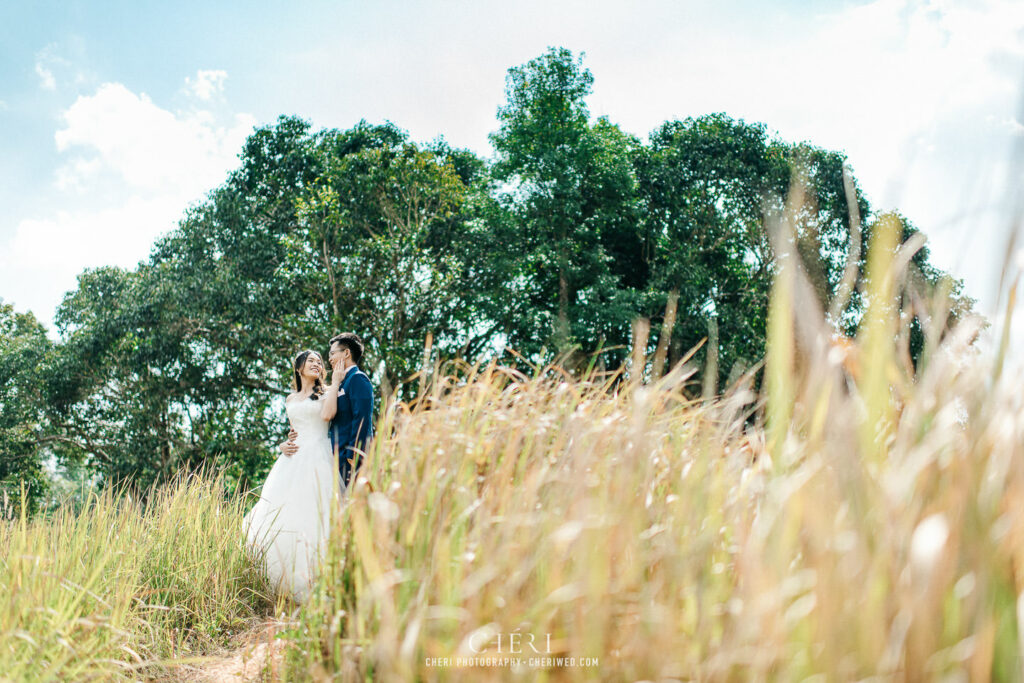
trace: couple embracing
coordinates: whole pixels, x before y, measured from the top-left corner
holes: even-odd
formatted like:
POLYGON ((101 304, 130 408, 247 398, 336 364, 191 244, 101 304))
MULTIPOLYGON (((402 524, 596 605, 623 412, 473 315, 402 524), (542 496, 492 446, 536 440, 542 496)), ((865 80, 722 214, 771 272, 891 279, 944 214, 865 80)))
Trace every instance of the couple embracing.
POLYGON ((257 503, 244 518, 248 544, 264 552, 267 572, 271 582, 301 603, 306 598, 329 536, 331 512, 339 500, 346 498, 373 433, 373 391, 369 378, 359 367, 363 352, 363 343, 356 334, 344 333, 330 339, 328 358, 332 371, 330 384, 326 384, 325 364, 317 351, 303 350, 293 361, 293 392, 286 399, 285 405, 291 428, 288 440, 278 447, 281 453, 265 480, 257 503))

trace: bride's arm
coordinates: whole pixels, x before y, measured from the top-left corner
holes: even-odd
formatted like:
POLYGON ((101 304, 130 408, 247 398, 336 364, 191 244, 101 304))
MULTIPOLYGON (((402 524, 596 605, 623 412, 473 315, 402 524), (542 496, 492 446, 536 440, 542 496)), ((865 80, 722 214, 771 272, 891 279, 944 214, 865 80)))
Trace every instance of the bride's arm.
POLYGON ((337 402, 340 385, 344 377, 344 372, 338 368, 334 368, 332 372, 332 382, 327 388, 325 392, 321 407, 321 418, 325 421, 330 421, 335 417, 337 410, 337 402))
MULTIPOLYGON (((299 449, 295 441, 297 434, 289 419, 289 423, 290 429, 289 434, 289 438, 285 441, 278 445, 278 450, 285 456, 291 456, 299 449)), ((294 393, 286 397, 286 405, 294 394, 294 393)))

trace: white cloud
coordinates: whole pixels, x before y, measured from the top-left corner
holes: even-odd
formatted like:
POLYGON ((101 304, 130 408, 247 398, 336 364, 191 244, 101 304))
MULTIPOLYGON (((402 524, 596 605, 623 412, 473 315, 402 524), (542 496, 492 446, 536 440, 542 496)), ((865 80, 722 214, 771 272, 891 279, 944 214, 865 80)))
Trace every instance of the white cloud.
POLYGON ((58 54, 58 46, 51 43, 37 53, 34 68, 35 72, 40 79, 40 87, 45 90, 51 91, 55 91, 57 87, 57 81, 54 72, 55 69, 65 69, 71 66, 71 62, 58 54))
POLYGON ((174 228, 187 206, 224 181, 228 171, 238 164, 237 155, 256 120, 246 113, 222 118, 209 111, 173 112, 156 105, 147 95, 133 92, 120 83, 104 83, 91 95, 79 96, 63 114, 63 125, 55 134, 56 147, 67 160, 56 170, 50 209, 19 220, 9 243, 0 250, 0 287, 6 297, 34 311, 47 322, 64 292, 75 287, 75 276, 84 268, 106 265, 132 267, 146 257, 156 237, 174 228))
POLYGON ((198 70, 196 79, 186 78, 186 90, 201 100, 210 100, 214 95, 218 95, 222 93, 224 88, 224 83, 227 77, 227 73, 222 70, 198 70))
POLYGON ((101 169, 102 163, 101 159, 97 158, 88 159, 84 158, 78 158, 67 163, 58 168, 55 175, 55 186, 62 191, 73 191, 79 194, 83 194, 88 191, 91 180, 95 178, 101 169))
POLYGON ((40 78, 40 87, 46 90, 52 91, 56 89, 56 80, 51 70, 41 62, 37 61, 35 65, 35 72, 40 78))
POLYGON ((83 268, 104 265, 132 266, 147 255, 155 237, 173 228, 184 207, 176 197, 166 196, 145 199, 137 196, 130 196, 122 203, 97 209, 59 210, 45 217, 26 219, 20 222, 9 249, 20 266, 33 265, 41 269, 73 275, 83 268))
MULTIPOLYGON (((95 95, 79 97, 63 115, 65 126, 55 134, 58 151, 83 150, 106 171, 116 174, 127 189, 149 191, 191 199, 222 181, 227 168, 232 166, 242 143, 256 122, 250 115, 237 115, 225 125, 218 125, 210 112, 173 113, 154 104, 147 95, 133 93, 120 83, 107 83, 100 86, 95 95)), ((65 184, 71 183, 85 171, 92 173, 95 169, 87 164, 82 166, 82 156, 76 156, 58 172, 65 184)))

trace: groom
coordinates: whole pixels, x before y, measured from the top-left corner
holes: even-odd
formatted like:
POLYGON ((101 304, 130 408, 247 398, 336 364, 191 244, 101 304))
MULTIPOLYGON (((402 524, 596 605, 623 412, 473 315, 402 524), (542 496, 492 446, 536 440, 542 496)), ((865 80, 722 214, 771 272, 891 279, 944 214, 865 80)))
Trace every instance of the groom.
MULTIPOLYGON (((362 461, 362 453, 357 450, 365 452, 367 444, 373 438, 373 390, 369 378, 358 366, 363 354, 363 344, 359 337, 352 333, 342 333, 330 340, 328 358, 334 373, 341 373, 342 379, 336 398, 337 402, 336 413, 329 426, 329 435, 334 453, 338 455, 342 485, 347 489, 362 461)), ((279 448, 284 455, 291 456, 299 449, 296 443, 297 433, 293 429, 289 434, 289 440, 281 444, 279 448)))
POLYGON ((343 373, 343 378, 337 397, 337 410, 328 430, 334 451, 339 457, 339 464, 343 487, 347 488, 362 463, 362 453, 373 436, 373 389, 368 376, 358 367, 363 355, 363 344, 359 337, 352 333, 342 333, 330 340, 328 360, 334 371, 343 373))

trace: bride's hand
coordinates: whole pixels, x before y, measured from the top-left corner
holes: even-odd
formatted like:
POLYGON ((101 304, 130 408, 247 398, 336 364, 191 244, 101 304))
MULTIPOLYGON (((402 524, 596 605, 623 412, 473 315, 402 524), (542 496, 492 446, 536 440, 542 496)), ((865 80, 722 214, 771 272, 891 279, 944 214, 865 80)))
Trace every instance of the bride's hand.
POLYGON ((344 375, 343 368, 343 362, 340 358, 336 358, 331 362, 332 372, 332 382, 338 384, 344 375))
POLYGON ((284 442, 279 445, 279 449, 283 455, 290 457, 298 450, 298 447, 294 440, 289 440, 284 442))

